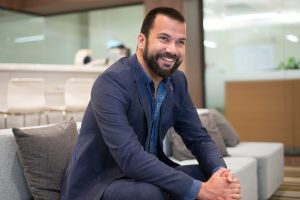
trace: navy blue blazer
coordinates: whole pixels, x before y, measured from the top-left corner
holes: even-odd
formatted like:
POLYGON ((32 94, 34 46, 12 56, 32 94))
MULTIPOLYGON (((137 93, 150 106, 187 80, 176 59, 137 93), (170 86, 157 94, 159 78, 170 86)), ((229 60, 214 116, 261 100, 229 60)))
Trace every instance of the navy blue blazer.
POLYGON ((163 152, 163 139, 168 129, 173 126, 183 139, 186 145, 196 157, 203 170, 208 174, 212 174, 213 170, 220 166, 226 166, 215 144, 208 135, 205 128, 203 128, 189 94, 186 79, 183 73, 177 70, 171 77, 167 85, 167 93, 161 108, 161 117, 159 131, 158 157, 146 152, 144 148, 147 137, 150 133, 150 114, 146 87, 139 71, 140 67, 136 55, 127 58, 123 58, 114 64, 98 77, 92 89, 90 101, 84 115, 78 140, 73 149, 63 182, 61 194, 61 200, 99 200, 108 184, 117 179, 124 177, 128 177, 139 181, 151 183, 163 189, 179 199, 186 195, 191 188, 193 179, 184 173, 174 169, 175 164, 167 158, 163 152))

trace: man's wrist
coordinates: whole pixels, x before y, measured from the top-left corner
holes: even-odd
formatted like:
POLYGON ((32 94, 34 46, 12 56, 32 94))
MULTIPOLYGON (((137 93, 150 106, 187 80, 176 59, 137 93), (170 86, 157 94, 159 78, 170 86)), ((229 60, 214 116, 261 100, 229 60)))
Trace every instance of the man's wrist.
POLYGON ((192 186, 188 193, 184 198, 184 200, 192 200, 197 199, 198 194, 200 189, 201 189, 202 185, 202 182, 195 179, 194 178, 192 186))
POLYGON ((208 195, 206 191, 206 183, 204 182, 202 182, 201 187, 198 193, 197 194, 196 200, 197 199, 208 199, 208 195))

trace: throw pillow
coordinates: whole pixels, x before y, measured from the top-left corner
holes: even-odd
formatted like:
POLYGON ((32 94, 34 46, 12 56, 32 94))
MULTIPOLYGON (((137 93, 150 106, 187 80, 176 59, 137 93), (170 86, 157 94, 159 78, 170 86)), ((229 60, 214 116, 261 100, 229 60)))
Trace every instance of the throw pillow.
POLYGON ((67 166, 73 144, 75 143, 78 135, 76 123, 72 117, 70 120, 55 125, 26 129, 12 128, 17 146, 17 150, 23 170, 27 183, 34 199, 55 200, 60 200, 60 189, 64 172, 67 166))
POLYGON ((191 153, 185 145, 180 135, 175 131, 173 127, 172 127, 169 131, 171 142, 172 155, 178 160, 182 161, 183 160, 195 159, 194 155, 191 153))
POLYGON ((208 134, 210 135, 213 140, 217 145, 219 149, 221 154, 224 156, 229 156, 228 152, 227 151, 225 143, 220 131, 216 124, 211 118, 210 114, 208 113, 203 114, 199 115, 200 121, 201 119, 202 124, 207 130, 208 134))
MULTIPOLYGON (((188 150, 183 141, 181 137, 174 129, 174 128, 169 129, 172 147, 172 153, 174 157, 178 160, 184 160, 193 159, 195 158, 193 154, 188 150)), ((227 156, 229 155, 226 148, 225 144, 221 135, 213 121, 212 122, 209 118, 209 113, 205 113, 200 115, 199 116, 203 126, 206 128, 208 133, 219 148, 220 152, 223 156, 227 156)))
POLYGON ((239 136, 236 131, 233 127, 229 122, 221 113, 214 109, 210 109, 210 112, 211 118, 215 123, 219 130, 224 140, 226 146, 229 147, 233 147, 239 144, 240 140, 239 136))

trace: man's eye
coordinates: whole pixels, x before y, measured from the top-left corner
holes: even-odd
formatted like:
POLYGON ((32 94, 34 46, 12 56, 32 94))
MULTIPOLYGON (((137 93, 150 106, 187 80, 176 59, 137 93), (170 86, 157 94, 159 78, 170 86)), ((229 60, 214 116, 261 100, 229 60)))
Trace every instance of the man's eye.
POLYGON ((178 43, 176 44, 181 45, 185 45, 185 41, 181 40, 176 42, 178 43))
POLYGON ((164 42, 167 42, 168 40, 168 38, 163 36, 158 38, 160 39, 160 40, 164 42))

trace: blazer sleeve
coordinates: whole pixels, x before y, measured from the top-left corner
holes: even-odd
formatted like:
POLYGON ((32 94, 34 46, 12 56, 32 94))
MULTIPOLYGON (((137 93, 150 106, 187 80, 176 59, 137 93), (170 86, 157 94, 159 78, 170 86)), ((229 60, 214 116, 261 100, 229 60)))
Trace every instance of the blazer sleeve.
POLYGON ((180 91, 185 93, 180 95, 185 97, 181 102, 179 107, 178 116, 174 126, 174 128, 178 134, 179 133, 188 149, 189 149, 196 158, 199 164, 204 171, 210 176, 218 167, 226 167, 226 165, 221 154, 220 153, 217 146, 208 134, 206 129, 202 125, 196 110, 194 106, 188 91, 188 85, 185 77, 183 73, 180 74, 182 75, 177 77, 178 79, 172 82, 180 88, 180 91))
POLYGON ((130 103, 130 99, 128 95, 129 86, 128 85, 129 78, 123 76, 116 72, 104 72, 96 81, 92 89, 91 100, 92 109, 96 119, 105 143, 108 147, 110 152, 118 166, 125 175, 136 180, 151 183, 167 191, 176 196, 180 199, 187 194, 191 187, 194 180, 189 176, 168 166, 160 161, 154 156, 146 152, 141 144, 138 140, 137 136, 133 129, 130 125, 127 118, 126 111, 130 103))

